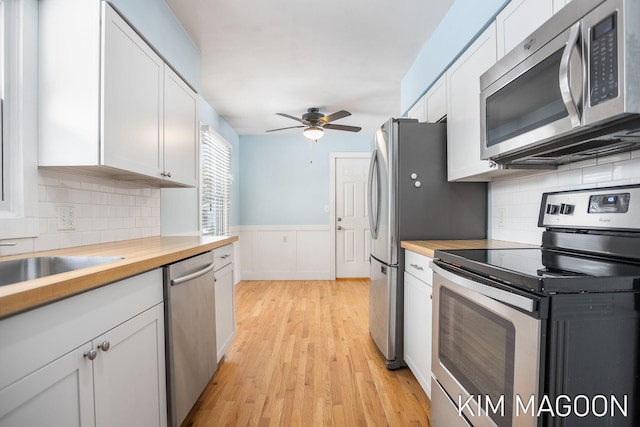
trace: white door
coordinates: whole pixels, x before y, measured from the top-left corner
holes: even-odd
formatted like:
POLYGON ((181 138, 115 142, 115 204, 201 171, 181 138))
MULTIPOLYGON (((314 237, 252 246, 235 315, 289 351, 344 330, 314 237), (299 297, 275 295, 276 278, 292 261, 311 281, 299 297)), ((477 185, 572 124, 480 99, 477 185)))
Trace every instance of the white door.
POLYGON ((336 277, 340 278, 357 277, 369 277, 370 271, 369 257, 370 251, 370 238, 367 205, 366 201, 368 172, 370 160, 368 156, 360 158, 336 158, 335 175, 335 207, 336 277))

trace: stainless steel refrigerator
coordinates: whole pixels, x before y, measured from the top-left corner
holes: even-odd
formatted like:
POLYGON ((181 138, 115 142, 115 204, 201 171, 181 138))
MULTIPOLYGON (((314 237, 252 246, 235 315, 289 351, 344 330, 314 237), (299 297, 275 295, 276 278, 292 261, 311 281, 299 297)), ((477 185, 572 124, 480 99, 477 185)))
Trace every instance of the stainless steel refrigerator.
POLYGON ((421 123, 413 119, 389 119, 374 135, 368 187, 368 203, 371 240, 371 279, 369 309, 369 330, 382 355, 386 358, 387 368, 392 369, 404 366, 403 353, 403 321, 404 289, 403 285, 404 253, 400 246, 402 240, 481 239, 486 238, 487 198, 487 185, 483 183, 453 183, 447 181, 446 134, 446 123, 421 123))

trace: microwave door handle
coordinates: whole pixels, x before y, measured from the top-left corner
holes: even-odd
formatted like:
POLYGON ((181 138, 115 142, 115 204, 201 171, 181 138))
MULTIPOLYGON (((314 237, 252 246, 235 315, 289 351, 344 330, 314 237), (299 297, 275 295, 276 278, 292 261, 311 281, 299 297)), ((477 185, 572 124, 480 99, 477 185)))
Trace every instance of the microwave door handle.
POLYGON ((531 313, 536 312, 536 302, 532 299, 510 292, 476 282, 446 270, 432 262, 430 266, 433 272, 457 285, 472 291, 501 302, 509 304, 531 313))
POLYGON ((570 74, 570 63, 571 55, 577 44, 580 34, 580 22, 577 22, 571 27, 568 40, 561 58, 559 70, 559 86, 563 102, 568 112, 571 122, 572 127, 578 127, 581 123, 580 113, 571 93, 570 74))

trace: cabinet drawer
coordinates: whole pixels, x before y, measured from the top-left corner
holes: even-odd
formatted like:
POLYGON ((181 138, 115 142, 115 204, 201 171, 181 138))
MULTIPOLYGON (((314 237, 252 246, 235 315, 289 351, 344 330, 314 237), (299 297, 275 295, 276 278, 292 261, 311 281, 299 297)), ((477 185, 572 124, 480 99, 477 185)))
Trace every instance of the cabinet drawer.
POLYGON ((229 244, 215 249, 214 250, 215 270, 217 271, 229 264, 233 262, 233 244, 229 244))
POLYGON ((428 264, 432 261, 432 258, 411 251, 405 250, 405 270, 419 279, 431 285, 432 283, 432 271, 428 264))

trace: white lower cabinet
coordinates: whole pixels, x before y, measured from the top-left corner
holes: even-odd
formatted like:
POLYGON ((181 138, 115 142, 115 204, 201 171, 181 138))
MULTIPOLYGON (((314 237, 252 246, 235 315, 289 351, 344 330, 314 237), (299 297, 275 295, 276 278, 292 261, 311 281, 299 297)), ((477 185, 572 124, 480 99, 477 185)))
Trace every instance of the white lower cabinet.
POLYGON ((214 250, 214 256, 216 265, 215 272, 215 305, 216 327, 217 360, 219 363, 235 336, 235 291, 234 284, 233 243, 214 250))
POLYGON ((429 266, 431 258, 409 251, 405 251, 404 292, 404 359, 407 365, 422 387, 429 398, 431 398, 431 359, 432 295, 431 270, 429 266))
POLYGON ((44 425, 67 426, 167 426, 166 403, 162 277, 160 270, 155 270, 77 296, 8 318, 0 321, 0 358, 4 366, 0 378, 0 426, 27 426, 44 425))

